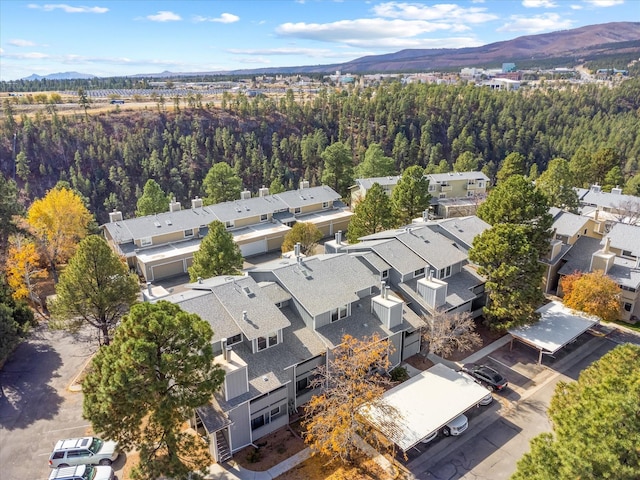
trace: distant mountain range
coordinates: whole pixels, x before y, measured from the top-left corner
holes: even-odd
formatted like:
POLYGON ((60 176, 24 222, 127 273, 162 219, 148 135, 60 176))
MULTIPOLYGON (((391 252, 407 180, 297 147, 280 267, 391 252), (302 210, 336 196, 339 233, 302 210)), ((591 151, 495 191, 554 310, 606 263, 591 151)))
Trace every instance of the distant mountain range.
MULTIPOLYGON (((164 78, 168 77, 223 74, 228 75, 260 74, 321 73, 332 73, 339 70, 345 73, 377 73, 410 72, 467 67, 490 67, 506 62, 533 64, 559 60, 569 67, 600 56, 634 53, 636 58, 640 57, 640 22, 613 22, 536 35, 525 36, 477 47, 453 49, 406 49, 390 54, 366 56, 345 63, 309 66, 277 67, 206 72, 165 72, 154 74, 138 74, 133 77, 149 77, 164 78)), ((25 80, 46 79, 92 78, 95 76, 71 72, 42 76, 32 75, 25 80)))
POLYGON ((82 79, 87 79, 98 78, 94 75, 75 72, 63 72, 61 73, 56 73, 43 76, 33 74, 29 76, 22 79, 23 80, 41 80, 45 79, 52 80, 59 80, 82 79))

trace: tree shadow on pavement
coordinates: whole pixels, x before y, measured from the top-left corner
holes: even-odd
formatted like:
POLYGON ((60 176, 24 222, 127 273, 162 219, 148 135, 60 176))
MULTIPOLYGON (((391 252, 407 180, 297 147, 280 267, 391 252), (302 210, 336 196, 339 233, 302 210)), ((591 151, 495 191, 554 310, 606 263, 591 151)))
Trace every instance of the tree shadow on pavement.
POLYGON ((7 430, 24 429, 40 419, 51 419, 58 413, 63 399, 52 386, 48 383, 62 363, 61 357, 51 346, 34 342, 24 342, 16 350, 0 371, 0 427, 7 430))

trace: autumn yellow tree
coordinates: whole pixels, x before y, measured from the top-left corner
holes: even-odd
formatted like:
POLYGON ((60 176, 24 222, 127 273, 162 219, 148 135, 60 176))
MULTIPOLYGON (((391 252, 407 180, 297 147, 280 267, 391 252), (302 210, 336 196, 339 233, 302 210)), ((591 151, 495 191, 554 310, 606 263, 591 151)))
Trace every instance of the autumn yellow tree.
POLYGON ((34 242, 20 234, 10 237, 9 243, 8 256, 6 266, 7 282, 13 291, 12 296, 16 299, 22 299, 29 298, 34 304, 42 306, 39 295, 35 291, 35 287, 34 280, 45 277, 46 273, 40 266, 40 255, 34 242))
POLYGON ((66 188, 54 188, 47 193, 44 198, 34 201, 27 213, 27 227, 34 237, 41 253, 49 265, 54 281, 58 282, 57 265, 69 259, 73 254, 78 244, 88 234, 88 227, 93 217, 88 211, 79 195, 66 188))
POLYGON ((598 317, 605 321, 613 321, 620 318, 621 309, 620 302, 621 288, 608 276, 601 269, 593 272, 584 274, 577 272, 573 274, 563 277, 560 281, 561 288, 564 294, 563 302, 567 307, 587 313, 598 317))
POLYGON ((305 418, 303 422, 305 440, 310 446, 313 453, 323 455, 334 461, 349 463, 355 461, 364 440, 380 450, 389 447, 369 428, 364 428, 364 420, 359 413, 363 406, 373 406, 379 411, 384 411, 389 418, 400 416, 396 409, 384 403, 382 398, 385 388, 391 381, 384 373, 389 367, 388 353, 391 347, 387 341, 383 341, 376 335, 360 340, 346 334, 342 339, 342 344, 329 353, 328 364, 317 368, 315 380, 311 382, 311 387, 323 389, 318 395, 313 396, 305 409, 305 418))

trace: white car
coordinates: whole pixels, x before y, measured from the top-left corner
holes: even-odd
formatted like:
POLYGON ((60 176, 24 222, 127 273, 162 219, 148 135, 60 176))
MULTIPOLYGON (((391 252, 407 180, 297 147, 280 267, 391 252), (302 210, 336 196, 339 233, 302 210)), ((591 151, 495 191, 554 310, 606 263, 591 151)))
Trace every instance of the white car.
POLYGON ((109 466, 116 460, 119 454, 117 443, 112 441, 104 441, 96 437, 83 437, 79 438, 72 438, 58 441, 55 446, 49 458, 49 466, 53 468, 58 467, 65 467, 77 465, 98 465, 109 466))
POLYGON ((443 434, 446 436, 455 436, 459 435, 465 431, 468 427, 468 419, 463 413, 448 423, 443 427, 443 434))
POLYGON ((438 433, 437 429, 430 434, 421 440, 421 443, 426 444, 430 442, 436 438, 438 433))
POLYGON ((49 480, 117 480, 114 474, 112 467, 106 466, 76 465, 78 466, 58 468, 53 469, 49 477, 49 480))

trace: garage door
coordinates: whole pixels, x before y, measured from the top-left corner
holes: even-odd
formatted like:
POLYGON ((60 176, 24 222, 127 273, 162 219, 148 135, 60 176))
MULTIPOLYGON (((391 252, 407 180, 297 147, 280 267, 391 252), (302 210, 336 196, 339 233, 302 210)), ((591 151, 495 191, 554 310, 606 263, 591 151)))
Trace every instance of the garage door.
POLYGON ((262 240, 241 245, 240 244, 240 249, 243 257, 247 257, 260 254, 267 252, 267 243, 265 239, 262 240))
POLYGON ((186 273, 185 272, 184 263, 181 259, 180 261, 178 261, 156 266, 152 266, 152 281, 156 281, 160 279, 166 278, 186 273))

